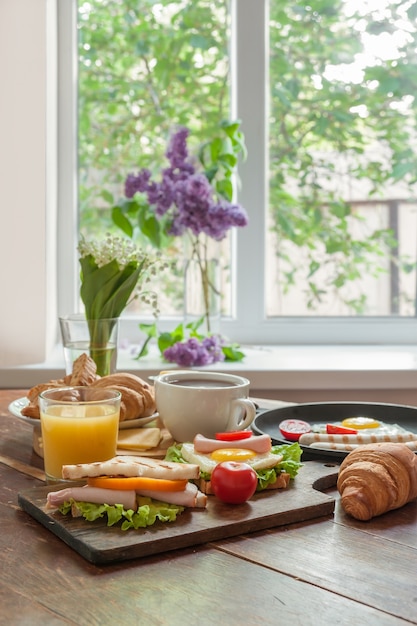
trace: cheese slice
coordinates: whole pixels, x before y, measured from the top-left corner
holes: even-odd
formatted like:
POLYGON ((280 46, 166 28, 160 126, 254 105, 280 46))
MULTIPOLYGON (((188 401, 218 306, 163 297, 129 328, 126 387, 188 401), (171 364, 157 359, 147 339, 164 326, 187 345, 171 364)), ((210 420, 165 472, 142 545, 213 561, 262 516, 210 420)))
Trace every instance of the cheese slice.
POLYGON ((118 449, 133 450, 147 450, 158 447, 161 440, 161 429, 154 427, 150 427, 148 428, 143 428, 120 430, 119 429, 117 445, 118 449))

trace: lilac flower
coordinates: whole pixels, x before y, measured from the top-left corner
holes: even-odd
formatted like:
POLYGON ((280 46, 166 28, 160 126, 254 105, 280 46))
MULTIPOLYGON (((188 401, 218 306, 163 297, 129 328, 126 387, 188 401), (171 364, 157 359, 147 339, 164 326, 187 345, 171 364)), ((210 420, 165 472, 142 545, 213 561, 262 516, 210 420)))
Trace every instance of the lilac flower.
MULTIPOLYGON (((180 127, 171 137, 165 155, 169 162, 169 166, 162 170, 160 181, 152 180, 149 170, 143 169, 137 174, 128 174, 125 183, 125 194, 130 199, 137 193, 146 194, 149 207, 161 224, 161 228, 165 234, 178 237, 187 235, 192 247, 191 257, 197 260, 199 265, 204 297, 204 316, 207 326, 207 330, 210 334, 210 315, 209 310, 210 294, 215 288, 210 281, 207 268, 207 237, 219 241, 225 238, 229 229, 248 225, 248 218, 244 209, 239 205, 230 203, 218 190, 221 180, 208 178, 205 172, 197 171, 193 161, 189 155, 187 146, 188 128, 180 127)), ((173 360, 183 365, 200 363, 205 364, 219 360, 219 355, 213 346, 207 347, 193 343, 173 349, 173 360)), ((212 169, 212 173, 221 171, 221 157, 212 169)))
POLYGON ((183 367, 203 366, 211 364, 219 361, 223 361, 225 357, 221 347, 222 341, 221 337, 214 335, 205 338, 201 341, 193 337, 184 342, 178 342, 166 349, 162 354, 167 361, 175 363, 183 367))
POLYGON ((188 230, 192 236, 198 237, 202 233, 216 240, 222 240, 226 235, 228 230, 233 227, 242 227, 248 225, 248 218, 244 209, 238 205, 230 203, 223 198, 219 200, 215 197, 215 191, 206 175, 201 172, 197 172, 189 156, 186 142, 189 132, 187 128, 180 127, 171 137, 166 153, 170 166, 162 170, 162 176, 160 182, 152 181, 149 170, 143 169, 136 175, 132 174, 128 175, 125 182, 125 197, 132 198, 137 192, 146 194, 149 203, 158 219, 167 214, 171 218, 169 224, 169 234, 176 236, 181 236, 188 230))
POLYGON ((223 338, 219 335, 212 335, 203 339, 202 344, 203 346, 210 356, 211 363, 222 361, 226 358, 225 357, 222 347, 224 342, 223 338))
POLYGON ((190 131, 184 127, 180 127, 172 136, 166 152, 166 156, 170 162, 172 167, 175 168, 181 169, 185 166, 189 168, 189 164, 186 163, 188 156, 188 150, 186 141, 190 131))
POLYGON ((148 191, 149 181, 151 176, 151 172, 145 168, 136 176, 129 174, 125 182, 125 194, 127 198, 132 198, 136 192, 144 192, 148 191))

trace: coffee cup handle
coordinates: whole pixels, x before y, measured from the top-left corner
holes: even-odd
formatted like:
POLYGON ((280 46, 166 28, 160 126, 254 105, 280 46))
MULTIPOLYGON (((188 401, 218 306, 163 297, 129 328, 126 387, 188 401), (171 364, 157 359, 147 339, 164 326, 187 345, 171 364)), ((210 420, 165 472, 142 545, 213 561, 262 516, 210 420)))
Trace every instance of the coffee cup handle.
POLYGON ((256 408, 254 403, 250 400, 246 398, 238 398, 233 401, 231 416, 227 425, 227 431, 244 430, 250 426, 256 414, 256 408))

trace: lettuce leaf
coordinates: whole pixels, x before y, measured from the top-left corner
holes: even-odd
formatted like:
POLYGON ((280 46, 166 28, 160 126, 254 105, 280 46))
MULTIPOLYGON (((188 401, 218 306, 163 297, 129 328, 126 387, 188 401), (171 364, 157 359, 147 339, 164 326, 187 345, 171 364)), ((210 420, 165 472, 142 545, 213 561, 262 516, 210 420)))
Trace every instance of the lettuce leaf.
POLYGON ((289 473, 292 479, 296 476, 302 464, 301 462, 302 450, 297 441, 292 444, 284 444, 273 446, 271 452, 278 455, 283 455, 283 458, 279 465, 280 470, 289 473))
POLYGON ((182 457, 182 444, 174 444, 168 448, 166 453, 165 460, 167 461, 180 463, 184 463, 188 462, 182 457))
POLYGON ((137 496, 138 506, 138 511, 133 511, 132 509, 126 510, 119 504, 114 505, 98 504, 77 501, 71 499, 63 504, 59 509, 62 514, 67 515, 71 510, 74 505, 81 515, 88 521, 92 521, 107 516, 107 526, 113 526, 122 520, 121 529, 123 530, 143 528, 152 525, 158 520, 162 522, 170 522, 175 521, 178 515, 183 511, 185 507, 166 503, 148 498, 143 496, 137 496))
MULTIPOLYGON (((165 460, 173 462, 182 463, 189 463, 182 456, 181 449, 182 451, 182 444, 175 444, 168 448, 166 453, 165 460)), ((200 478, 209 482, 211 478, 211 473, 200 471, 200 478)), ((194 480, 189 482, 195 482, 194 480)))
MULTIPOLYGON (((301 460, 302 450, 297 441, 292 444, 284 444, 272 446, 271 453, 278 455, 282 455, 282 461, 274 468, 256 471, 258 479, 257 491, 262 491, 270 484, 274 483, 281 472, 287 472, 293 480, 302 466, 301 460)), ((183 463, 188 462, 181 456, 181 444, 176 444, 168 448, 165 459, 169 461, 183 463)), ((201 472, 201 478, 209 481, 211 475, 206 472, 201 472)))

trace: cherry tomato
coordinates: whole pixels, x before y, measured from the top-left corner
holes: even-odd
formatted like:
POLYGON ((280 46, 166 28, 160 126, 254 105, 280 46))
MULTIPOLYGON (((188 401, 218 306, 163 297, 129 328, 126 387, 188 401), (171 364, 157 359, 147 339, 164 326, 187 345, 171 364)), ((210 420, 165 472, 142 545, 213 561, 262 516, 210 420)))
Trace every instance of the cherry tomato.
POLYGON ((226 461, 216 465, 211 476, 211 486, 214 494, 223 502, 233 504, 238 504, 246 502, 255 493, 258 481, 255 470, 247 463, 231 461, 226 461))
POLYGON ((311 432, 311 428, 310 424, 304 421, 296 419, 288 419, 283 421, 279 424, 279 428, 283 436, 287 439, 291 441, 298 441, 301 435, 305 433, 311 432))
POLYGON ((330 424, 326 424, 326 433, 329 434, 357 434, 358 431, 355 429, 337 425, 330 424))
POLYGON ((216 433, 215 437, 217 440, 228 441, 234 441, 238 440, 247 439, 252 436, 252 431, 232 431, 230 432, 222 432, 216 433))

